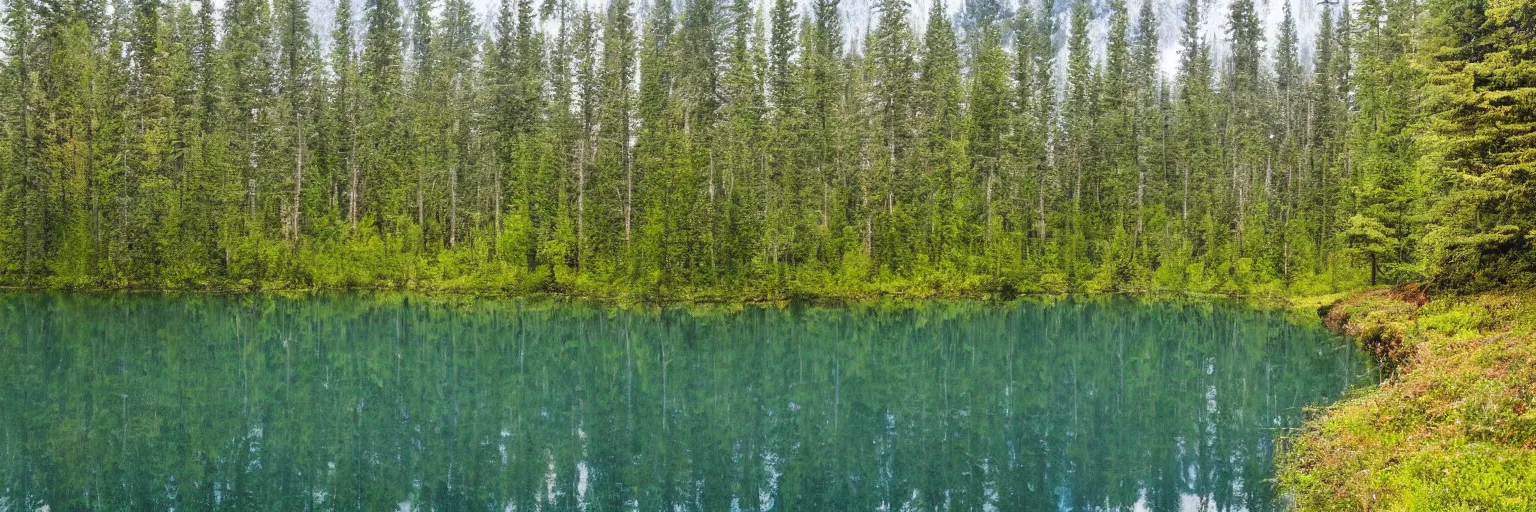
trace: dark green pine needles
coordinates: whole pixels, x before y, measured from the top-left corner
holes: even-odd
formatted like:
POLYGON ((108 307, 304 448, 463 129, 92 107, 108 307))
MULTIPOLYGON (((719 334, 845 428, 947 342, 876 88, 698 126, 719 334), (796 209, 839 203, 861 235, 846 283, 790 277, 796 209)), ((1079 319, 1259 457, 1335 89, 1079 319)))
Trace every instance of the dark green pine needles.
POLYGON ((1177 290, 1304 293, 1412 279, 1475 288, 1526 283, 1536 262, 1536 95, 1532 1, 1376 0, 1322 7, 1313 40, 1302 41, 1290 5, 1277 27, 1263 27, 1250 0, 1212 14, 1193 1, 1183 5, 1177 55, 1160 56, 1155 8, 1143 2, 1036 4, 915 10, 904 0, 878 0, 867 27, 850 26, 836 1, 681 0, 587 6, 568 0, 504 0, 485 18, 466 0, 341 0, 329 34, 318 33, 307 0, 194 1, 12 0, 6 3, 0 121, 0 284, 35 287, 264 288, 409 287, 617 295, 971 294, 1002 290, 1177 290), (1089 35, 1095 17, 1108 19, 1104 42, 1089 35))

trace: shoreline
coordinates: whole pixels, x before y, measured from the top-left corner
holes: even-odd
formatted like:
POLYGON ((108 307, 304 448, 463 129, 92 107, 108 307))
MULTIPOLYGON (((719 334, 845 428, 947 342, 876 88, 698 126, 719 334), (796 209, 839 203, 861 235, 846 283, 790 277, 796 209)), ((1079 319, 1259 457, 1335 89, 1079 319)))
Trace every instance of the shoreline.
POLYGON ((764 305, 797 303, 834 306, 894 302, 959 301, 1003 302, 1024 299, 1057 299, 1069 297, 1109 296, 1197 302, 1227 301, 1266 310, 1307 311, 1319 304, 1361 292, 1349 291, 1321 294, 1232 293, 1183 290, 1148 290, 1144 289, 1051 291, 938 291, 930 293, 879 291, 845 293, 827 292, 762 293, 756 290, 730 297, 724 291, 710 290, 678 293, 652 294, 627 292, 605 294, 540 291, 531 292, 476 288, 348 287, 263 288, 99 287, 64 287, 0 285, 0 293, 56 293, 94 295, 199 295, 220 296, 263 295, 294 297, 333 294, 349 294, 361 296, 384 296, 393 295, 434 299, 459 299, 585 301, 619 306, 764 305))
POLYGON ((1279 439, 1276 479, 1297 510, 1527 510, 1536 506, 1536 290, 1498 291, 1430 298, 1413 285, 1354 293, 1317 309, 1323 324, 1369 353, 1382 365, 1384 378, 1378 385, 1357 388, 1333 404, 1309 409, 1301 428, 1279 439))

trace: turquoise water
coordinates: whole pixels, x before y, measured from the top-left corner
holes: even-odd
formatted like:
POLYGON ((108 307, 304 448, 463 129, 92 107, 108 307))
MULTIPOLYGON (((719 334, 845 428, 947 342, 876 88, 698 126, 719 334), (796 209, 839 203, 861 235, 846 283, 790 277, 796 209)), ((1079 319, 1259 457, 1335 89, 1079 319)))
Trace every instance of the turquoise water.
POLYGON ((1319 328, 1294 325, 1276 314, 1222 306, 1150 305, 1122 299, 1006 304, 953 303, 914 307, 771 307, 622 310, 591 305, 502 302, 433 303, 399 298, 319 297, 312 298, 10 295, 0 303, 0 510, 519 510, 1267 510, 1278 508, 1271 481, 1276 431, 1297 425, 1304 405, 1326 403, 1372 375, 1362 355, 1319 328))

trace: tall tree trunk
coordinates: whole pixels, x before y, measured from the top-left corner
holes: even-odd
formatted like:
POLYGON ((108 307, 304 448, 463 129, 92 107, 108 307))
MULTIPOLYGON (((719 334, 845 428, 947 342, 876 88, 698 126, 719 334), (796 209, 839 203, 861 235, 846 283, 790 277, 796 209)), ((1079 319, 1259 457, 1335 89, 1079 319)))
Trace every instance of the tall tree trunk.
POLYGON ((502 234, 503 226, 502 215, 503 201, 502 174, 503 170, 499 165, 499 160, 494 147, 492 150, 491 162, 498 167, 492 172, 493 178, 493 219, 495 234, 498 240, 502 234))
POLYGON ((1046 242, 1047 234, 1046 202, 1047 172, 1046 167, 1042 163, 1038 170, 1037 198, 1036 213, 1037 214, 1036 225, 1038 237, 1043 251, 1046 242))
POLYGON ((297 243, 300 239, 300 229, 302 206, 302 192, 304 176, 305 146, 304 124, 301 114, 295 113, 297 134, 292 207, 289 223, 289 233, 293 242, 297 243))
POLYGON ((359 199, 361 175, 360 166, 357 159, 358 154, 357 147, 357 131, 355 123, 357 117, 353 116, 354 124, 349 135, 348 152, 347 158, 349 175, 347 216, 352 231, 356 231, 359 215, 359 199))
POLYGON ((585 229, 584 220, 587 148, 588 143, 584 136, 581 146, 578 151, 577 178, 577 217, 576 266, 579 271, 582 267, 582 262, 585 256, 585 229))
POLYGON ((987 248, 990 248, 993 236, 993 217, 994 213, 993 200, 993 172, 988 172, 986 176, 985 187, 986 218, 985 237, 984 241, 987 248))
MULTIPOLYGON (((1139 241, 1144 229, 1144 204, 1146 181, 1146 168, 1141 141, 1141 125, 1139 121, 1133 129, 1133 140, 1136 145, 1134 152, 1135 164, 1137 168, 1137 180, 1135 200, 1136 220, 1134 236, 1135 244, 1139 245, 1139 241)), ((1135 250, 1133 246, 1133 255, 1135 250)))
POLYGON ((1182 199, 1181 220, 1184 225, 1184 230, 1188 231, 1189 206, 1190 170, 1190 164, 1188 161, 1180 163, 1183 170, 1182 189, 1182 199))
POLYGON ((449 180, 450 199, 449 222, 449 247, 455 247, 457 241, 458 219, 457 209, 458 203, 457 185, 458 183, 458 163, 456 161, 450 165, 449 180))
MULTIPOLYGON (((633 157, 628 154, 628 149, 625 152, 625 193, 623 209, 624 221, 624 239, 626 252, 628 250, 633 236, 631 232, 632 224, 633 186, 633 157)), ((626 142, 628 137, 626 127, 626 142)))

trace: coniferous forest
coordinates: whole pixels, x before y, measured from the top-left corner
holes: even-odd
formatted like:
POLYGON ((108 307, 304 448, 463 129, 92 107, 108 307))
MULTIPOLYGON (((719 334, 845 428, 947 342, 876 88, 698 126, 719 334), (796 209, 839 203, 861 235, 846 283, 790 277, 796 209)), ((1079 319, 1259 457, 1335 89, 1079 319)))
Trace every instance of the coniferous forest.
POLYGON ((1175 63, 1159 52, 1158 12, 1146 1, 967 3, 957 16, 941 2, 916 8, 905 0, 878 0, 866 26, 855 27, 839 0, 657 0, 653 3, 504 0, 486 16, 465 0, 337 0, 331 30, 320 30, 306 0, 6 0, 0 91, 0 285, 56 288, 428 288, 664 296, 725 290, 744 295, 1163 290, 1307 293, 1385 282, 1422 281, 1464 289, 1531 284, 1536 250, 1536 0, 1361 0, 1321 3, 1312 43, 1304 45, 1289 3, 1277 28, 1261 25, 1253 0, 1233 0, 1225 10, 1194 0, 1182 5, 1175 63), (1108 19, 1103 37, 1090 37, 1090 24, 1108 19))

